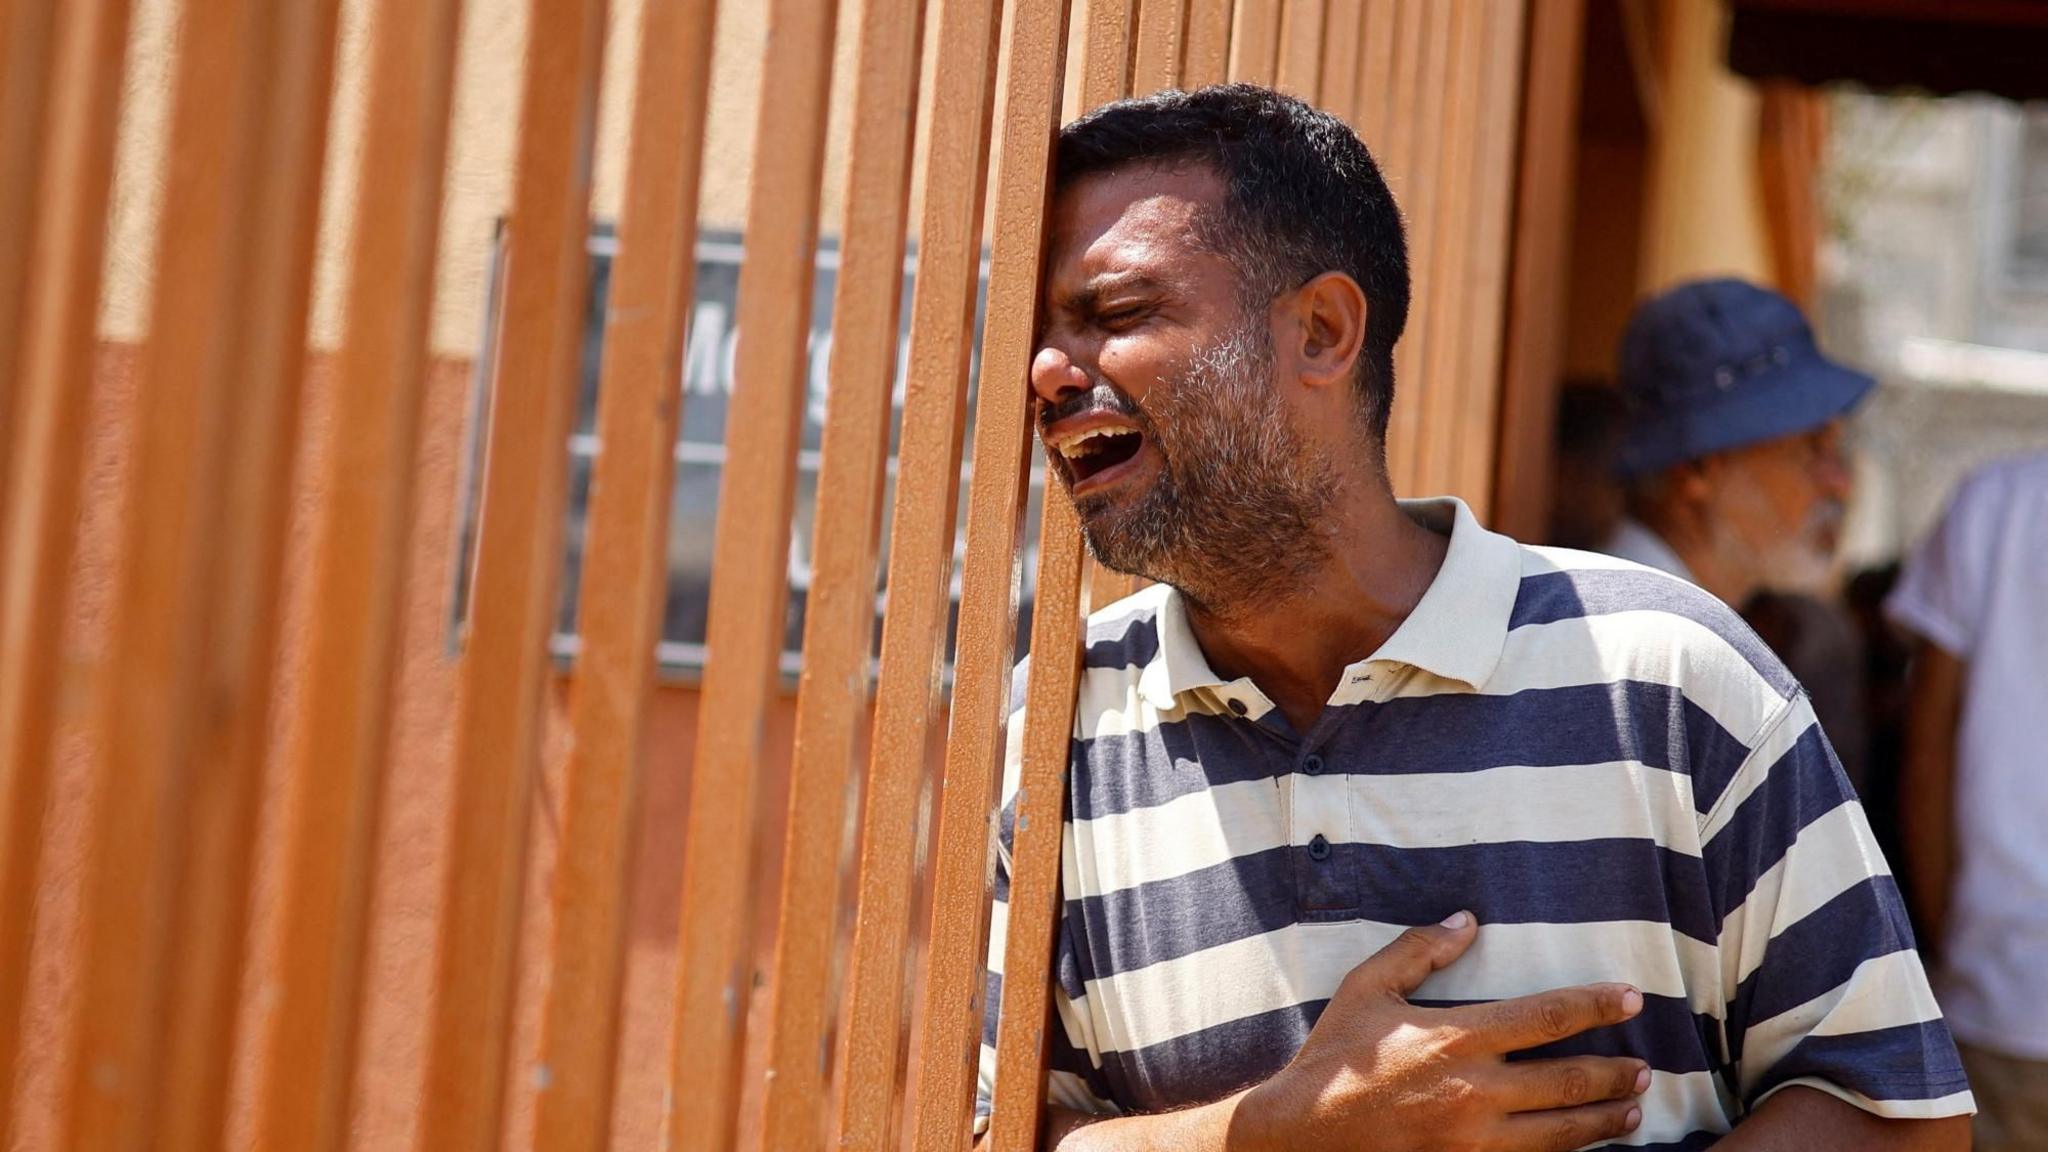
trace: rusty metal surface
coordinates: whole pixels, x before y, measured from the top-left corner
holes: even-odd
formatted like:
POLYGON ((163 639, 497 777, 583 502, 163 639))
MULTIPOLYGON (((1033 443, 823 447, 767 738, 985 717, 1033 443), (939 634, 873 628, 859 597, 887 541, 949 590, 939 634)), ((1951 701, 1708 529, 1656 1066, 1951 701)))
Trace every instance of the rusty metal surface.
POLYGON ((567 494, 565 447, 574 403, 587 281, 586 240, 597 86, 607 14, 606 0, 533 0, 511 216, 505 301, 465 657, 458 694, 454 785, 417 1146, 424 1152, 488 1152, 500 1136, 532 795, 538 768, 542 687, 552 665, 547 645, 556 599, 567 494))
POLYGON ((1446 492, 1452 482, 1451 455, 1467 381, 1460 368, 1466 346, 1481 337, 1471 329, 1470 315, 1477 302, 1470 296, 1473 184, 1476 173, 1476 130, 1479 122, 1484 36, 1477 2, 1451 5, 1450 45, 1439 108, 1441 118, 1425 124, 1424 131, 1440 140, 1431 195, 1413 204, 1411 213, 1429 217, 1421 267, 1425 290, 1419 312, 1423 355, 1418 357, 1421 387, 1409 394, 1419 413, 1409 482, 1412 493, 1433 495, 1446 492))
MULTIPOLYGON (((905 896, 912 861, 900 849, 916 817, 917 795, 897 765, 923 762, 941 704, 940 674, 945 645, 970 358, 996 78, 1001 5, 992 0, 947 0, 938 11, 934 106, 956 114, 934 117, 927 141, 928 161, 889 568, 890 610, 884 624, 869 785, 866 797, 858 908, 845 997, 843 1060, 858 1059, 866 1029, 887 1025, 898 1013, 905 896)), ((974 1052, 986 933, 987 811, 992 788, 990 760, 948 751, 940 794, 926 982, 918 1005, 920 1054, 909 1134, 919 1152, 950 1152, 964 1141, 973 1099, 974 1052)), ((849 1076, 836 1127, 851 1147, 869 1146, 886 1127, 891 1100, 849 1076)), ((985 699, 990 662, 962 673, 980 676, 985 699)))
MULTIPOLYGON (((42 181, 43 141, 51 84, 56 12, 49 0, 0 0, 0 512, 6 511, 13 456, 22 449, 14 443, 19 424, 13 410, 18 380, 24 305, 42 181)), ((4 585, 6 570, 0 567, 0 585, 4 585)))
MULTIPOLYGON (((1005 109, 994 179, 996 203, 977 416, 953 703, 954 721, 945 770, 948 791, 960 780, 980 798, 992 797, 1010 704, 1009 689, 1016 616, 1011 573, 1018 536, 1031 408, 1026 380, 1033 344, 1053 127, 1059 123, 1068 11, 1066 0, 1019 0, 1008 9, 1005 109)), ((950 798, 941 846, 942 866, 976 861, 973 911, 986 933, 989 801, 957 821, 950 798)), ((962 973, 947 973, 949 979, 981 980, 978 958, 962 973)), ((943 925, 934 923, 934 976, 939 976, 937 935, 943 925)), ((1032 1078, 1043 1070, 1027 1066, 1015 1075, 1032 1078)), ((942 888, 934 901, 959 898, 942 888)), ((957 1121, 962 1139, 967 1117, 964 1111, 957 1121)))
POLYGON ((573 740, 567 769, 562 838, 552 892, 552 924, 537 1062, 533 1143, 538 1152, 600 1152, 609 1145, 623 988, 632 858, 647 751, 644 742, 654 684, 654 655, 668 580, 667 555, 686 327, 696 268, 697 211, 717 0, 651 0, 642 11, 629 168, 608 304, 597 418, 601 444, 592 483, 582 586, 603 593, 580 597, 577 631, 581 639, 569 708, 573 740))
MULTIPOLYGON (((859 22, 845 216, 834 300, 829 410, 823 438, 813 545, 814 590, 807 608, 769 1016, 761 1146, 801 1152, 824 1144, 827 1044, 838 908, 840 851, 859 726, 868 719, 870 654, 873 637, 879 524, 892 412, 914 123, 917 109, 924 0, 866 0, 859 22)), ((892 1012, 889 1019, 854 1020, 842 1031, 846 1098, 883 1107, 849 1108, 842 1118, 842 1146, 867 1147, 887 1143, 903 1030, 892 1012)), ((894 796, 915 791, 922 774, 922 754, 871 758, 869 780, 890 810, 894 796)), ((898 811, 870 826, 876 857, 909 859, 911 825, 898 811)), ((914 894, 911 884, 866 887, 867 898, 901 904, 914 894)), ((954 476, 929 476, 917 481, 954 487, 954 476)), ((904 909, 885 914, 890 927, 907 922, 904 909)), ((890 954, 899 958, 906 947, 899 927, 890 954)), ((900 982, 900 968, 878 975, 878 981, 900 982)))
MULTIPOLYGON (((0 723, 0 927, 0 1084, 13 1084, 21 1043, 40 870, 43 819, 51 775, 58 678, 47 671, 57 666, 76 532, 87 405, 94 368, 94 340, 130 6, 129 0, 67 5, 55 29, 48 125, 35 167, 42 209, 30 242, 17 365, 0 366, 17 380, 14 401, 20 450, 4 458, 11 476, 0 528, 0 723)), ((13 1092, 0 1092, 0 1144, 14 1131, 13 1092)))
POLYGON ((1058 916, 1064 814, 1075 701, 1081 668, 1082 624, 1088 605, 1080 581, 1083 552, 1076 514, 1063 489, 1051 484, 1044 503, 1021 772, 1017 797, 1004 963, 1004 991, 997 1037, 998 1060, 991 1142, 994 1152, 1031 1152, 1035 1149, 1045 1088, 1046 1026, 1057 1019, 1049 1010, 1054 927, 1058 916))
MULTIPOLYGON (((1506 382, 1501 373, 1505 352, 1511 213, 1514 204, 1521 117, 1527 0, 1488 0, 1480 120, 1476 128, 1478 160, 1473 259, 1467 299, 1475 302, 1472 339, 1461 367, 1466 383, 1451 455, 1452 490, 1466 499, 1483 522, 1492 523, 1497 421, 1506 382)), ((1547 430, 1550 419, 1534 417, 1547 430)))
POLYGON ((1233 25, 1234 0, 1188 0, 1187 36, 1182 75, 1183 86, 1191 89, 1223 82, 1228 75, 1233 25))
POLYGON ((262 1146, 333 1152, 345 1146, 369 923, 369 896, 406 556, 454 62, 459 3, 386 0, 377 16, 379 36, 371 70, 363 188, 355 205, 359 249, 349 272, 347 324, 339 350, 334 449, 328 464, 327 499, 315 515, 311 585, 313 610, 297 688, 300 723, 295 743, 285 750, 284 902, 279 939, 267 978, 278 994, 267 1024, 257 1127, 262 1146))
POLYGON ((1575 175, 1573 142, 1576 132, 1585 0, 1534 0, 1528 13, 1527 72, 1523 84, 1527 104, 1520 131, 1511 241, 1512 258, 1504 332, 1497 458, 1494 464, 1494 521, 1500 530, 1528 540, 1545 530, 1552 471, 1552 426, 1565 353, 1566 294, 1562 280, 1569 247, 1575 175))
POLYGON ((1235 0, 1229 52, 1229 77, 1230 81, 1270 86, 1275 83, 1279 62, 1281 21, 1283 13, 1283 0, 1235 0))
POLYGON ((1188 39, 1189 0, 1142 0, 1139 12, 1131 85, 1132 94, 1143 94, 1179 87, 1188 39))
POLYGON ((272 635, 275 585, 265 604, 229 565, 262 551, 279 509, 230 500, 230 483, 270 471, 271 429, 256 424, 276 411, 286 378, 296 387, 296 362, 275 356, 266 377, 246 373, 246 344, 279 338, 259 328, 283 317, 257 294, 285 289, 276 229, 245 235, 242 227, 261 211, 272 157, 265 138, 283 21, 258 0, 226 0, 190 11, 181 31, 163 209, 162 244, 130 481, 132 507, 115 582, 111 638, 95 731, 94 827, 83 885, 78 1014, 65 1072, 64 1145, 73 1150, 196 1146, 209 1110, 217 1126, 220 1103, 175 1098, 173 1093, 224 1089, 223 1070, 174 1067, 200 1035, 232 1031, 232 1008, 216 1002, 238 978, 248 827, 263 728, 245 726, 249 709, 268 703, 269 685, 247 680, 267 668, 269 652, 253 646, 272 635))
POLYGON ((818 196, 836 11, 836 0, 774 0, 766 14, 770 25, 746 230, 748 251, 740 282, 738 368, 727 424, 728 464, 721 485, 707 635, 711 656, 703 684, 684 853, 674 1046, 671 1059, 667 1140, 671 1149, 724 1150, 736 1132, 743 1027, 752 985, 750 858, 762 724, 775 686, 787 594, 787 551, 805 376, 818 196))
POLYGON ((217 552, 211 645, 216 682, 202 711, 194 771, 189 860, 179 894, 184 931, 167 996, 171 1011, 163 1059, 162 1105, 149 1145, 164 1152, 206 1152, 219 1147, 225 1134, 236 1047, 260 788, 269 750, 291 485, 297 456, 317 230, 336 51, 339 0, 314 1, 259 9, 258 58, 242 97, 253 105, 247 144, 255 171, 243 215, 232 222, 245 261, 233 294, 228 373, 237 381, 232 411, 240 440, 220 480, 223 500, 211 545, 217 552))
POLYGON ((1321 87, 1322 43, 1325 36, 1326 0, 1286 0, 1279 27, 1274 86, 1312 103, 1319 102, 1321 87))

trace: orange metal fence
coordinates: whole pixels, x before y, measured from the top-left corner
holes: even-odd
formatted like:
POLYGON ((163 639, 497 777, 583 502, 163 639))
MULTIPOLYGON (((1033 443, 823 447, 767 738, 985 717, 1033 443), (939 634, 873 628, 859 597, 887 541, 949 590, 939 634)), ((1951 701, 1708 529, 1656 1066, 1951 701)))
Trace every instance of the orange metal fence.
MULTIPOLYGON (((1077 111, 1135 92, 1237 79, 1285 87, 1347 118, 1382 158, 1410 219, 1417 289, 1390 449, 1397 489, 1460 493, 1484 513, 1492 489, 1524 78, 1525 0, 1086 0, 867 0, 846 20, 833 0, 768 0, 738 313, 740 330, 688 803, 664 1145, 673 1149, 966 1148, 987 941, 990 820, 1009 694, 1031 421, 1027 376, 1053 131, 1077 111), (815 249, 821 228, 839 238, 832 349, 787 811, 757 818, 767 719, 777 697, 815 249), (820 192, 839 36, 854 38, 844 218, 821 220, 820 192), (874 594, 897 377, 900 285, 908 235, 918 243, 877 660, 874 594), (985 253, 987 283, 950 698, 945 665, 974 322, 985 253), (782 847, 773 951, 751 941, 756 828, 782 847)), ((365 1000, 373 881, 404 589, 411 523, 460 26, 459 0, 371 0, 363 140, 320 501, 303 561, 310 622, 290 668, 277 662, 286 505, 295 456, 340 1, 206 0, 182 11, 156 275, 127 478, 131 506, 92 721, 93 820, 62 1040, 24 1043, 59 701, 58 650, 73 567, 130 0, 0 0, 0 926, 0 1137, 44 1107, 64 1149, 218 1148, 233 1130, 261 1149, 346 1148, 365 1000), (281 780, 275 943, 248 947, 263 772, 281 780), (61 1053, 55 1094, 12 1088, 27 1050, 61 1053), (274 683, 289 684, 293 739, 271 748, 274 683), (240 996, 261 994, 260 1033, 238 1053, 240 996), (231 1090, 237 1061, 254 1061, 253 1090, 231 1090)), ((528 42, 487 443, 453 741, 455 763, 416 1146, 426 1151, 611 1146, 635 829, 651 757, 647 746, 714 51, 716 0, 640 0, 633 113, 603 356, 576 658, 548 947, 522 956, 520 943, 585 296, 595 122, 609 16, 607 0, 524 0, 528 42), (514 1004, 522 964, 545 973, 536 1050, 515 1051, 514 1004), (505 1131, 513 1076, 535 1083, 524 1127, 505 1131)), ((1131 586, 1088 565, 1071 508, 1053 484, 1042 501, 1024 779, 1008 935, 995 1146, 1029 1149, 1037 1126, 1064 772, 1084 613, 1131 586)))

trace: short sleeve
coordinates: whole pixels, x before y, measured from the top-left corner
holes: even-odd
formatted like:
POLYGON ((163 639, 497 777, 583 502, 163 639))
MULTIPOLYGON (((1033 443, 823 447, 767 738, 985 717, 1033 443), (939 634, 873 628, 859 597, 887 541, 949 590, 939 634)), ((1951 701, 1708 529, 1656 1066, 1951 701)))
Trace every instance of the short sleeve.
POLYGON ((1959 658, 1968 658, 1975 647, 1995 543, 1999 490, 1994 477, 1980 474, 1965 481, 1927 538, 1910 555, 1884 608, 1890 620, 1959 658))
POLYGON ((1896 1118, 1927 1118, 1971 1113, 1975 1109, 1958 1056, 1916 953, 1902 897, 1804 693, 1795 695, 1765 727, 1727 791, 1702 821, 1701 842, 1711 901, 1721 924, 1718 943, 1723 965, 1723 1041, 1730 1083, 1746 1113, 1786 1086, 1798 1084, 1823 1090, 1873 1114, 1896 1118))
MULTIPOLYGON (((978 1136, 989 1130, 997 1065, 997 1036, 1002 996, 1017 789, 1021 778, 1026 662, 1020 662, 1011 686, 1013 709, 1007 724, 1001 805, 995 824, 995 863, 988 952, 985 963, 983 1013, 973 1131, 978 1136)), ((1052 1029, 1048 1041, 1047 1102, 1073 1111, 1103 1115, 1119 1113, 1102 1073, 1088 1018, 1085 993, 1063 904, 1055 926, 1056 948, 1051 997, 1060 1026, 1052 1029)))

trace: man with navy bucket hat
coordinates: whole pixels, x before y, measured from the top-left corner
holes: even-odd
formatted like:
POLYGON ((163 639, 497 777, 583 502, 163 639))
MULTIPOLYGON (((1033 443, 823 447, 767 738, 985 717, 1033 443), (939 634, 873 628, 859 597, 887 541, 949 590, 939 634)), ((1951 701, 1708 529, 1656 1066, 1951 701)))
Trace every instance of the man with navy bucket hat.
POLYGON ((1738 608, 1760 590, 1815 592, 1828 577, 1851 484, 1841 429, 1843 419, 1872 389, 1875 380, 1823 357, 1799 308, 1775 292, 1733 278, 1689 282, 1642 303, 1629 321, 1620 352, 1620 384, 1631 406, 1630 428, 1621 451, 1621 471, 1630 486, 1630 515, 1602 550, 1683 577, 1738 608))

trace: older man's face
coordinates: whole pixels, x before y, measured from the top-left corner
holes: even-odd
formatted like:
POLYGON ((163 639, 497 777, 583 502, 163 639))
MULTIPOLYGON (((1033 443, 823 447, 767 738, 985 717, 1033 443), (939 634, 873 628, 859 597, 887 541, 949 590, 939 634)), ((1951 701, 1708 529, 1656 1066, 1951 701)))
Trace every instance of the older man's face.
POLYGON ((1840 419, 1812 431, 1752 445, 1717 457, 1709 519, 1714 546, 1728 562, 1754 577, 1761 587, 1787 591, 1813 591, 1825 585, 1830 573, 1851 488, 1851 472, 1840 419))
POLYGON ((1064 190, 1055 202, 1032 384, 1041 401, 1040 431, 1057 477, 1070 489, 1096 557, 1110 567, 1174 583, 1200 600, 1235 599, 1245 581, 1313 566, 1322 547, 1312 527, 1327 504, 1333 487, 1327 460, 1296 430, 1275 376, 1272 321, 1266 308, 1245 306, 1238 268, 1202 242, 1201 221, 1222 199, 1221 182, 1203 167, 1137 168, 1089 177, 1064 190))

